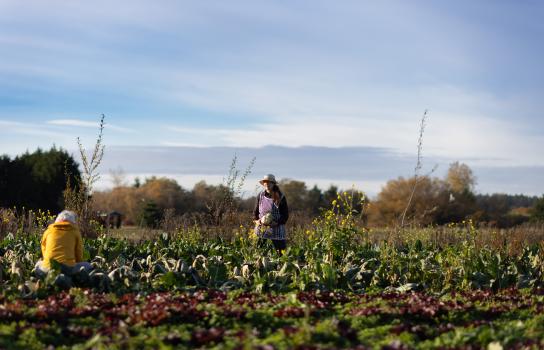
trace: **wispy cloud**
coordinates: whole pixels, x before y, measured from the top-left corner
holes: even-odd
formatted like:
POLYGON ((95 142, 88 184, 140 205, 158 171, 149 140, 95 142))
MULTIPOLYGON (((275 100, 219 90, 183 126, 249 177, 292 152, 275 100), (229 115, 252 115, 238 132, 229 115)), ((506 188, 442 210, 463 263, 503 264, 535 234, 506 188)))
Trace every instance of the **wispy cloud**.
MULTIPOLYGON (((57 119, 53 120, 50 120, 45 123, 52 125, 80 127, 87 128, 97 128, 100 126, 99 122, 89 121, 74 119, 57 119)), ((122 127, 107 123, 105 123, 104 128, 126 133, 132 133, 136 131, 133 129, 122 127)))
POLYGON ((28 123, 15 121, 5 120, 0 120, 0 134, 6 134, 15 133, 19 134, 36 136, 59 137, 65 137, 61 132, 53 130, 49 128, 44 128, 43 126, 37 125, 34 123, 28 123))
POLYGON ((170 141, 161 141, 160 144, 161 146, 174 147, 183 147, 202 148, 206 148, 210 147, 209 144, 189 143, 170 141))
MULTIPOLYGON (((270 144, 291 147, 298 147, 308 145, 316 145, 328 147, 354 147, 365 146, 391 149, 401 154, 413 155, 416 151, 420 115, 414 114, 410 121, 406 118, 401 120, 365 118, 341 118, 337 119, 333 116, 320 118, 302 117, 292 120, 278 118, 272 123, 259 123, 242 128, 230 129, 177 127, 171 126, 165 129, 175 132, 176 136, 172 135, 162 137, 168 139, 161 144, 229 146, 234 147, 262 147, 270 144)), ((439 157, 459 160, 482 165, 544 165, 544 160, 536 150, 544 148, 544 140, 537 135, 529 136, 530 129, 519 124, 489 118, 484 115, 436 112, 430 111, 423 140, 424 156, 439 157)))
POLYGON ((243 130, 228 129, 206 128, 199 128, 183 127, 173 126, 168 126, 163 127, 168 130, 183 134, 193 134, 207 136, 216 136, 221 135, 223 136, 228 135, 233 132, 240 132, 243 130))

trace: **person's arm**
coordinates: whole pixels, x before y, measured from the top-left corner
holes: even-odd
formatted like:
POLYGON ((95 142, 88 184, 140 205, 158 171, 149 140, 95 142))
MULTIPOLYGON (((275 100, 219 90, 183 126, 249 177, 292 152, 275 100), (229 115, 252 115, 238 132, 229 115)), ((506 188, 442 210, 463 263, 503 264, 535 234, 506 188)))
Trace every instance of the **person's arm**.
POLYGON ((43 234, 41 241, 41 246, 42 258, 44 258, 45 257, 47 241, 47 237, 49 233, 49 231, 50 230, 46 229, 43 234))
POLYGON ((76 230, 76 238, 75 257, 76 263, 84 261, 83 260, 83 244, 81 235, 79 231, 80 230, 76 230))
POLYGON ((260 194, 258 194, 256 198, 254 210, 254 220, 259 220, 259 202, 260 194))
POLYGON ((289 214, 287 202, 285 195, 284 197, 283 195, 279 205, 280 219, 278 220, 278 224, 281 225, 287 224, 286 223, 289 217, 289 214))

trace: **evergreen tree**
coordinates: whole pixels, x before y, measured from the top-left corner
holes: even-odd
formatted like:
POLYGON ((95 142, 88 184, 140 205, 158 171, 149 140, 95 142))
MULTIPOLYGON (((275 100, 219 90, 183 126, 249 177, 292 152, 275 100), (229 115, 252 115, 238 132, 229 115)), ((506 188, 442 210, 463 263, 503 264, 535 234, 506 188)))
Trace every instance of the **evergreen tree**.
POLYGON ((11 160, 6 156, 0 157, 0 207, 24 207, 30 209, 39 209, 57 212, 62 209, 63 201, 62 195, 69 175, 71 184, 79 183, 80 173, 77 162, 66 151, 53 147, 48 151, 43 151, 39 149, 32 153, 28 152, 11 160))
POLYGON ((150 200, 151 201, 147 201, 142 210, 142 225, 146 227, 157 228, 159 225, 162 218, 162 213, 161 211, 155 202, 150 200))
POLYGON ((532 220, 540 222, 544 222, 544 194, 535 204, 532 210, 531 217, 532 220))

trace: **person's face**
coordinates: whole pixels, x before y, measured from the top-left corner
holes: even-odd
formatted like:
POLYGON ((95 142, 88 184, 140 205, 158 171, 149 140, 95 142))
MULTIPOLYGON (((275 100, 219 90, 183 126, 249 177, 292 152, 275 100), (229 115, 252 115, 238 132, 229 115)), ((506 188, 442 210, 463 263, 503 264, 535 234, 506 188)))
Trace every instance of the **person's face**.
POLYGON ((275 184, 269 181, 264 181, 263 184, 264 189, 269 193, 271 193, 274 185, 275 184))

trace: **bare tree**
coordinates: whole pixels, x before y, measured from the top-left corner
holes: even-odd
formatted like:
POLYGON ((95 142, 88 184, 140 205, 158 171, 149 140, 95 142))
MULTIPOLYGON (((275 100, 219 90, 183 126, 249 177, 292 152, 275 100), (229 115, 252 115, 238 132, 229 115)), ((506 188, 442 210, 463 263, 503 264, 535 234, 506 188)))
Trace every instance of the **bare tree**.
POLYGON ((126 174, 125 173, 123 169, 120 166, 115 169, 109 169, 109 172, 112 183, 114 188, 127 186, 126 174))

